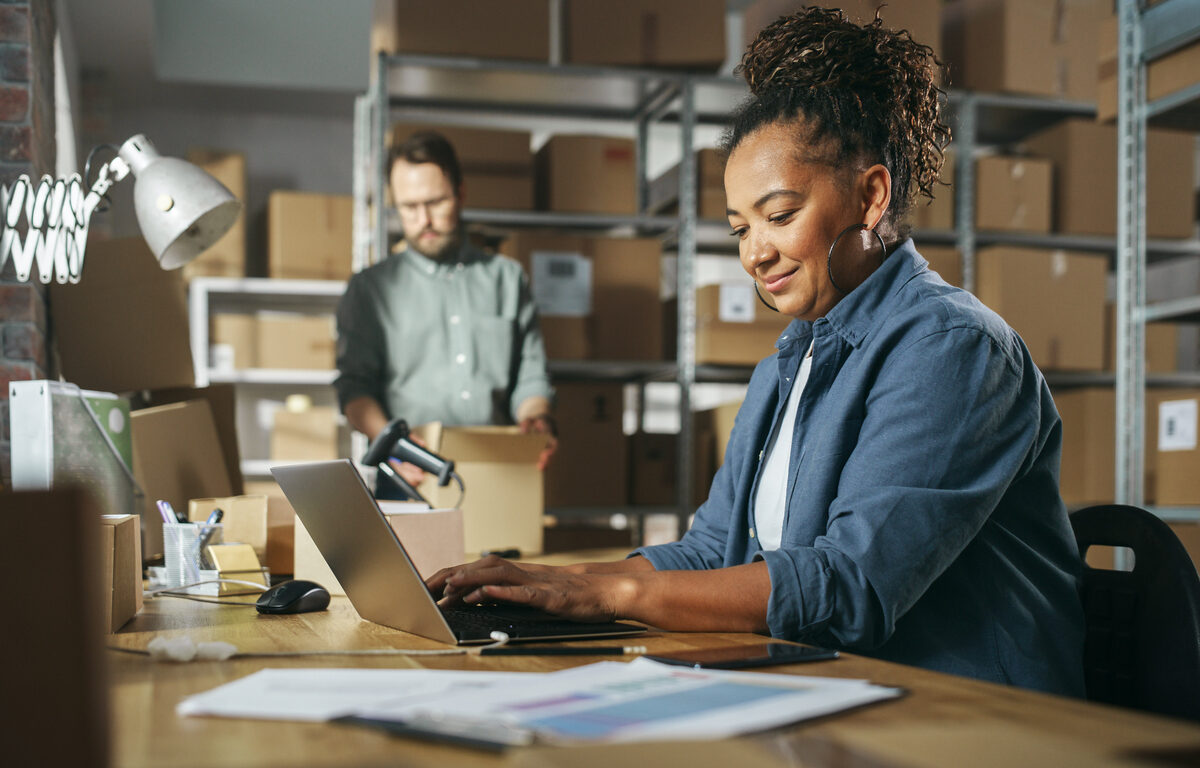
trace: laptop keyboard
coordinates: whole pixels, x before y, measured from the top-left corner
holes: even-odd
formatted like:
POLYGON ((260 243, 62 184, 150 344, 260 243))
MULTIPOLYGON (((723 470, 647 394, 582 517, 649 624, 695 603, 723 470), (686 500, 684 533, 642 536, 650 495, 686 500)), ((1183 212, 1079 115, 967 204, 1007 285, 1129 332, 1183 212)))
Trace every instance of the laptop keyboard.
POLYGON ((517 607, 476 607, 441 610, 453 633, 461 640, 489 639, 491 631, 502 631, 512 639, 527 637, 543 637, 624 633, 632 634, 643 630, 639 626, 620 623, 585 623, 565 620, 537 610, 517 607))

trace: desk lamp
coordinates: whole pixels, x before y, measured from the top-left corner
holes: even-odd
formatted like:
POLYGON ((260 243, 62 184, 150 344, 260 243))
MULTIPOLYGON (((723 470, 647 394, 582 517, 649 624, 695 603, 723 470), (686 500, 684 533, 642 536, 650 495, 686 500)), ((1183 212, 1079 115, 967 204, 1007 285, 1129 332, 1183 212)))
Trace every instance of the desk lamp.
MULTIPOLYGON (((12 257, 18 281, 26 282, 36 261, 41 283, 49 283, 53 274, 59 283, 78 283, 81 278, 90 220, 111 187, 133 173, 135 210, 142 234, 163 269, 175 269, 191 261, 231 228, 242 206, 222 184, 201 169, 183 160, 161 156, 144 134, 128 139, 116 152, 116 157, 100 168, 94 185, 84 194, 85 179, 74 173, 65 180, 44 176, 37 186, 24 174, 10 187, 0 188, 0 269, 12 257), (23 214, 27 231, 23 241, 18 230, 23 214)), ((113 146, 101 145, 89 153, 88 166, 96 150, 113 146)))

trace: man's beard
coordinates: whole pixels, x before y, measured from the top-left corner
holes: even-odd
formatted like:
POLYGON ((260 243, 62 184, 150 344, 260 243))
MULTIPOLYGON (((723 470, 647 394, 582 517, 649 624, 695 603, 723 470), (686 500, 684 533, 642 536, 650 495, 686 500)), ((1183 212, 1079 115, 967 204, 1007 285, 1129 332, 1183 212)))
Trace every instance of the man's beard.
POLYGON ((439 261, 457 252, 461 238, 460 230, 456 229, 446 233, 428 229, 418 234, 416 238, 409 240, 409 244, 414 250, 431 259, 439 261), (426 232, 433 232, 439 236, 436 240, 421 242, 421 235, 426 232))

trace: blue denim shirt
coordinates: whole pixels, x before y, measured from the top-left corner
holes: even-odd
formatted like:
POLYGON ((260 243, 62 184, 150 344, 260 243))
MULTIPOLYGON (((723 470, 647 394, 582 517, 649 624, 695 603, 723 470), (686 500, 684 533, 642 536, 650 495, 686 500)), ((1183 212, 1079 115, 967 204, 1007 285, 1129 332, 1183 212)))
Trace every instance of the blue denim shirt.
POLYGON ((637 550, 658 569, 710 569, 766 560, 771 581, 767 620, 771 636, 845 649, 892 661, 1063 694, 1083 696, 1083 614, 1077 588, 1081 562, 1058 487, 1062 424, 1046 384, 1017 333, 971 294, 944 283, 908 240, 865 282, 815 323, 794 320, 778 339, 778 352, 757 365, 707 501, 697 511, 693 526, 679 542, 637 550), (755 534, 753 504, 765 446, 811 340, 814 360, 796 419, 781 547, 764 552, 755 534))

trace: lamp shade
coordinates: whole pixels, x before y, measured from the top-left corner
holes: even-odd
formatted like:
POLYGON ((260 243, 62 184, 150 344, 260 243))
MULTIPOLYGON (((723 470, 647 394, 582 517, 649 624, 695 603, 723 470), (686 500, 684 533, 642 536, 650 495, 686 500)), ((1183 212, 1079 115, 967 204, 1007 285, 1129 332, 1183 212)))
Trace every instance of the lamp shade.
POLYGON ((232 227, 241 209, 241 204, 226 187, 201 169, 183 160, 161 156, 146 137, 139 134, 126 141, 117 154, 127 163, 135 177, 134 198, 136 214, 144 238, 163 269, 175 269, 189 262, 209 247, 232 227))

